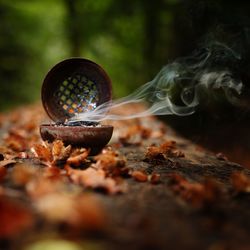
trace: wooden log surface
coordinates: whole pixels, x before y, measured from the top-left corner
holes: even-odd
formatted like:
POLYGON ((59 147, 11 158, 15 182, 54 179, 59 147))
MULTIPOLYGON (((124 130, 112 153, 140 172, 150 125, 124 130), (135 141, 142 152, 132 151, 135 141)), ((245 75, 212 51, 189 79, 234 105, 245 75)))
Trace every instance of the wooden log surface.
MULTIPOLYGON (((41 141, 39 133, 39 125, 47 119, 40 105, 23 107, 0 117, 1 135, 0 159, 0 249, 34 249, 38 246, 45 246, 49 249, 63 243, 65 249, 210 249, 250 249, 249 235, 250 231, 250 170, 238 164, 230 162, 220 153, 216 155, 179 136, 170 128, 154 117, 114 122, 114 133, 111 142, 102 153, 94 157, 87 157, 88 151, 84 149, 67 148, 60 142, 46 144, 41 141)), ((143 107, 130 107, 134 109, 140 109, 143 107)))

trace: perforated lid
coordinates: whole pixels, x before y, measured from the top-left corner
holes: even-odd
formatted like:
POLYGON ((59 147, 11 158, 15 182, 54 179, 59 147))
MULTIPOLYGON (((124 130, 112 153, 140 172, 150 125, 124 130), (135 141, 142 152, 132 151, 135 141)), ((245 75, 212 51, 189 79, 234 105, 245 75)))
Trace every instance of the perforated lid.
POLYGON ((55 121, 64 121, 78 113, 95 109, 98 106, 103 103, 111 100, 111 96, 112 88, 110 79, 102 67, 89 60, 81 58, 70 58, 72 59, 67 59, 57 64, 49 71, 44 80, 42 87, 42 102, 45 109, 50 118, 55 121))

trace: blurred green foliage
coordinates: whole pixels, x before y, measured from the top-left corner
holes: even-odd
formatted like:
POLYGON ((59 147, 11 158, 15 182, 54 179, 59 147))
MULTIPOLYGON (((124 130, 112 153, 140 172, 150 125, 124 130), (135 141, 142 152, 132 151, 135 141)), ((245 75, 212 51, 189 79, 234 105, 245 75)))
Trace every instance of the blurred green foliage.
POLYGON ((112 79, 115 97, 126 95, 140 85, 150 80, 175 53, 175 35, 173 31, 174 21, 178 14, 177 10, 179 0, 156 0, 152 1, 136 0, 35 0, 0 0, 0 110, 5 110, 20 104, 34 101, 39 99, 41 86, 44 76, 51 67, 59 61, 68 57, 77 56, 84 57, 94 61, 103 66, 112 79))

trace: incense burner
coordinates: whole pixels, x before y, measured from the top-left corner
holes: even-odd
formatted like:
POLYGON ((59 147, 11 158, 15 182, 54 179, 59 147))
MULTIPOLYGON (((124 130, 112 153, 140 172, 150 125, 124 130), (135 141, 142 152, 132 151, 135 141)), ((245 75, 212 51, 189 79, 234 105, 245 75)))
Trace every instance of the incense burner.
POLYGON ((80 113, 93 110, 101 104, 110 101, 112 89, 110 79, 104 70, 97 64, 89 60, 81 58, 72 58, 63 61, 54 66, 48 73, 45 78, 42 86, 42 90, 41 94, 43 106, 48 115, 54 122, 50 124, 42 124, 40 127, 40 131, 42 139, 51 142, 58 139, 63 141, 66 144, 70 144, 74 146, 78 146, 90 148, 92 155, 97 153, 108 143, 112 136, 113 131, 113 127, 109 125, 102 125, 97 122, 80 121, 76 122, 69 121, 69 119, 80 113))

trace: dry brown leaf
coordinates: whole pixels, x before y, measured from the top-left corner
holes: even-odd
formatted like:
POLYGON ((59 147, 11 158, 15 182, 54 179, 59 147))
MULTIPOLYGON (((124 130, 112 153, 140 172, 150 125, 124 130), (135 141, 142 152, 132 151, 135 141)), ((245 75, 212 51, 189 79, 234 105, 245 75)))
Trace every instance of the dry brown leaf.
POLYGON ((164 136, 166 132, 158 129, 159 130, 153 130, 151 134, 151 137, 154 138, 163 138, 163 136, 164 136))
POLYGON ((96 169, 89 167, 88 169, 84 170, 77 170, 73 169, 68 166, 66 169, 70 178, 75 184, 82 185, 87 188, 100 189, 102 189, 111 194, 119 193, 120 192, 124 192, 126 187, 123 185, 118 184, 115 180, 109 177, 106 177, 105 171, 101 169, 96 169))
POLYGON ((4 140, 7 147, 8 147, 17 152, 24 151, 28 148, 27 134, 25 130, 13 127, 11 127, 7 136, 4 140))
POLYGON ((146 182, 148 179, 148 177, 144 172, 140 171, 133 171, 132 173, 132 177, 137 181, 142 182, 146 182))
POLYGON ((11 173, 11 178, 14 184, 22 186, 25 186, 37 173, 37 169, 36 169, 30 165, 24 164, 16 164, 11 173))
POLYGON ((26 146, 25 143, 20 140, 18 140, 12 136, 13 137, 9 137, 6 141, 6 145, 13 150, 18 152, 26 150, 26 146))
POLYGON ((152 160, 150 159, 154 160, 155 159, 160 160, 164 160, 165 158, 164 154, 163 153, 159 147, 155 146, 151 146, 147 148, 147 151, 145 155, 145 159, 149 159, 152 160))
POLYGON ((121 174, 122 170, 125 166, 126 165, 126 161, 125 157, 119 155, 118 152, 111 150, 113 149, 108 148, 106 149, 104 149, 101 154, 100 154, 95 157, 96 163, 92 166, 98 169, 103 169, 106 173, 108 175, 114 176, 118 176, 121 174))
POLYGON ((14 160, 2 160, 4 161, 0 161, 0 167, 4 167, 9 165, 12 164, 16 163, 16 161, 14 160))
POLYGON ((0 238, 11 238, 18 235, 23 232, 23 230, 30 228, 33 224, 33 216, 30 210, 22 204, 18 202, 14 202, 13 200, 10 200, 5 197, 0 196, 0 220, 1 224, 0 229, 0 238))
POLYGON ((79 150, 79 154, 76 154, 76 150, 74 153, 73 151, 73 156, 70 156, 67 160, 67 164, 69 164, 77 167, 78 166, 79 166, 84 163, 85 163, 90 151, 89 149, 82 148, 80 152, 79 150))
POLYGON ((31 198, 35 200, 38 199, 43 196, 46 195, 53 193, 55 193, 64 191, 67 187, 66 183, 61 181, 61 179, 55 178, 50 178, 46 176, 40 175, 40 177, 36 179, 33 179, 27 183, 25 187, 27 192, 31 198))
POLYGON ((134 124, 136 125, 128 126, 127 132, 124 132, 122 136, 119 136, 119 142, 124 146, 137 145, 141 144, 142 139, 147 139, 151 136, 152 132, 152 130, 143 126, 140 124, 134 124))
POLYGON ((55 179, 62 179, 61 170, 61 169, 55 166, 48 166, 50 167, 45 167, 43 171, 43 176, 47 178, 53 179, 57 180, 55 179))
POLYGON ((57 165, 60 166, 64 164, 69 157, 71 153, 72 149, 71 145, 68 145, 66 148, 61 140, 57 140, 50 144, 46 142, 42 144, 35 144, 35 146, 30 150, 33 152, 34 156, 41 160, 45 165, 49 166, 53 166, 57 165))
POLYGON ((163 151, 161 152, 165 154, 172 150, 176 149, 176 141, 168 141, 164 142, 164 143, 160 145, 160 150, 163 151))
POLYGON ((59 157, 61 154, 62 150, 64 146, 63 142, 61 140, 57 140, 53 142, 52 149, 52 154, 54 158, 54 159, 59 157))
POLYGON ((47 146, 40 144, 36 144, 32 149, 32 150, 37 158, 39 158, 41 161, 50 162, 52 161, 52 154, 50 148, 47 147, 47 146))
POLYGON ((147 148, 147 152, 145 154, 145 159, 154 160, 163 160, 167 158, 165 157, 183 157, 185 156, 183 152, 179 150, 177 150, 175 141, 167 141, 165 142, 159 146, 151 146, 147 148))
POLYGON ((161 180, 160 181, 161 177, 160 174, 154 173, 153 173, 150 178, 150 182, 153 184, 159 184, 161 180))
POLYGON ((241 172, 236 172, 231 175, 231 182, 233 187, 236 192, 243 193, 250 193, 250 177, 245 174, 241 172))
POLYGON ((66 148, 61 140, 57 140, 53 142, 52 149, 52 154, 54 163, 57 163, 59 161, 66 161, 70 155, 71 153, 72 148, 71 145, 68 145, 66 148))
POLYGON ((15 158, 17 153, 15 152, 11 149, 6 146, 0 146, 0 151, 2 156, 3 155, 4 157, 0 162, 3 160, 11 160, 15 158))
POLYGON ((38 211, 49 221, 53 223, 65 223, 70 226, 88 231, 96 230, 100 230, 103 228, 105 221, 105 216, 104 211, 100 203, 96 198, 89 194, 73 195, 62 193, 54 193, 46 195, 40 198, 35 205, 38 211))
POLYGON ((148 128, 145 127, 141 127, 141 137, 142 139, 146 139, 150 138, 152 134, 152 130, 148 128))
POLYGON ((186 179, 178 174, 173 174, 169 175, 170 179, 170 183, 169 183, 172 190, 184 200, 189 203, 190 203, 195 207, 201 208, 215 203, 221 197, 222 191, 218 183, 211 179, 207 179, 202 183, 198 183, 190 182, 186 179))
POLYGON ((0 182, 4 179, 7 173, 7 169, 5 167, 1 166, 0 167, 0 182))
POLYGON ((30 155, 26 152, 21 152, 17 153, 17 158, 22 159, 26 159, 30 158, 30 155))

